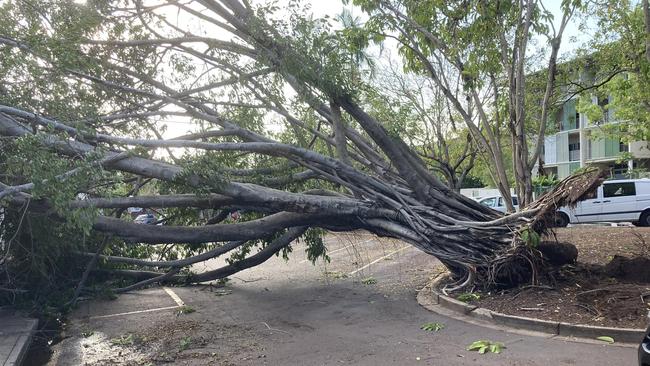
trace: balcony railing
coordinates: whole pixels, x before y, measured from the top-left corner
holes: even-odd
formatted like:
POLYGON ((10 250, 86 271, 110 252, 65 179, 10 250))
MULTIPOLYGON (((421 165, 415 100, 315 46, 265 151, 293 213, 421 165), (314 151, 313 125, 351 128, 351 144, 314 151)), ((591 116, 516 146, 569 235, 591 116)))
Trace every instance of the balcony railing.
POLYGON ((580 150, 573 150, 569 151, 569 161, 579 161, 580 159, 580 150))

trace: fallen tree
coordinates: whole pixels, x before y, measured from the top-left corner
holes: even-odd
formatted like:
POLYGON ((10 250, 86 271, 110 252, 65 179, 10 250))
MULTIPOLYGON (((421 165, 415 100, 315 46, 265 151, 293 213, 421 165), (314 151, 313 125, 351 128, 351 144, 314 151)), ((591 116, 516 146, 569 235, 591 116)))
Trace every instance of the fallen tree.
MULTIPOLYGON (((77 61, 63 60, 61 55, 12 36, 0 34, 0 43, 27 62, 80 88, 66 93, 67 97, 83 91, 102 96, 97 108, 88 113, 70 101, 71 111, 49 111, 47 107, 33 108, 19 103, 0 105, 0 134, 15 151, 4 150, 11 160, 6 178, 0 187, 0 198, 20 213, 37 212, 59 222, 78 221, 85 234, 98 233, 142 246, 163 244, 204 245, 204 251, 181 259, 158 260, 107 254, 104 244, 94 253, 83 251, 75 254, 84 258, 101 258, 104 262, 138 267, 105 269, 115 275, 132 277, 140 281, 121 290, 167 281, 186 283, 220 279, 264 262, 315 227, 333 231, 367 230, 377 235, 400 239, 439 259, 458 278, 457 289, 476 283, 486 285, 533 280, 541 258, 535 248, 541 234, 547 231, 557 207, 574 204, 600 184, 600 171, 590 170, 568 179, 522 211, 505 216, 453 191, 431 173, 412 148, 368 112, 357 89, 364 86, 348 79, 343 61, 335 56, 337 43, 327 32, 319 33, 316 21, 299 20, 303 33, 262 15, 265 9, 253 9, 247 2, 206 0, 186 3, 176 1, 144 6, 138 1, 126 7, 108 6, 95 11, 102 20, 65 45, 77 61), (187 224, 141 225, 125 219, 122 214, 127 207, 193 209, 196 217, 187 224), (164 140, 154 122, 171 115, 188 118, 204 127, 200 132, 164 140), (192 20, 229 34, 227 39, 192 34, 191 29, 179 29, 156 10, 170 7, 192 20), (21 170, 18 161, 28 164, 30 154, 44 154, 60 164, 47 178, 21 170), (236 253, 228 266, 201 274, 181 273, 182 268, 228 253, 236 253), (89 37, 126 21, 137 36, 132 39, 93 39, 89 37), (265 130, 267 115, 250 112, 260 110, 272 113, 287 125, 283 135, 265 130), (171 53, 204 67, 200 72, 168 60, 171 53), (239 222, 225 222, 228 213, 240 210, 249 215, 239 222), (127 184, 136 187, 121 196, 104 188, 127 184), (216 216, 202 221, 196 218, 202 209, 214 209, 216 216), (57 190, 64 185, 73 193, 64 200, 57 190), (297 97, 289 103, 282 90, 291 88, 297 97), (149 189, 150 195, 140 192, 157 181, 163 188, 149 189), (133 59, 156 59, 132 66, 133 59), (248 255, 255 245, 262 247, 258 253, 248 255), (323 56, 323 47, 334 55, 323 56), (184 150, 184 158, 174 156, 184 150)), ((310 260, 326 255, 326 249, 314 239, 310 260)), ((20 241, 21 220, 3 237, 20 241)), ((6 265, 11 255, 4 256, 0 265, 6 265)))

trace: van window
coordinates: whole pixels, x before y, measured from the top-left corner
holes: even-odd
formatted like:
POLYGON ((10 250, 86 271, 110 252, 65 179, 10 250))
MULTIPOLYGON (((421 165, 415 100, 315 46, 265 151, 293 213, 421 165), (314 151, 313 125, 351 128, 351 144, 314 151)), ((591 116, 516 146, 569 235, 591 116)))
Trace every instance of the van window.
POLYGON ((632 196, 636 195, 635 184, 634 182, 629 182, 627 183, 612 183, 603 185, 603 193, 605 198, 609 197, 613 197, 632 196))
MULTIPOLYGON (((500 207, 505 206, 503 198, 499 197, 498 202, 498 206, 500 207)), ((512 201, 512 203, 514 206, 518 206, 518 202, 517 197, 513 197, 515 196, 511 197, 512 201)))

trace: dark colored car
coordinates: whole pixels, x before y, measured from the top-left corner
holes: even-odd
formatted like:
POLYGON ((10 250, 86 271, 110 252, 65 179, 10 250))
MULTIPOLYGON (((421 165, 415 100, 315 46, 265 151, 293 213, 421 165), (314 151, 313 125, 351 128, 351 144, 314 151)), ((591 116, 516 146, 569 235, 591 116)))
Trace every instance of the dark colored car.
POLYGON ((650 326, 646 332, 645 336, 639 347, 638 354, 639 366, 650 366, 650 326))

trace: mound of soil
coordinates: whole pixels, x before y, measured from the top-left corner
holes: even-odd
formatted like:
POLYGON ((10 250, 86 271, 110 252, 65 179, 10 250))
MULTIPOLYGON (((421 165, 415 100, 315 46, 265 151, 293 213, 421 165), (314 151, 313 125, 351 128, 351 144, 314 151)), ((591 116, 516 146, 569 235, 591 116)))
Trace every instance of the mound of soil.
POLYGON ((650 283, 650 258, 642 257, 627 258, 616 254, 611 261, 605 266, 605 271, 610 277, 614 277, 622 280, 639 283, 650 283))
POLYGON ((552 265, 559 266, 567 264, 572 264, 576 263, 578 256, 578 250, 576 246, 570 243, 558 242, 544 241, 539 244, 537 249, 541 252, 544 258, 552 265))

